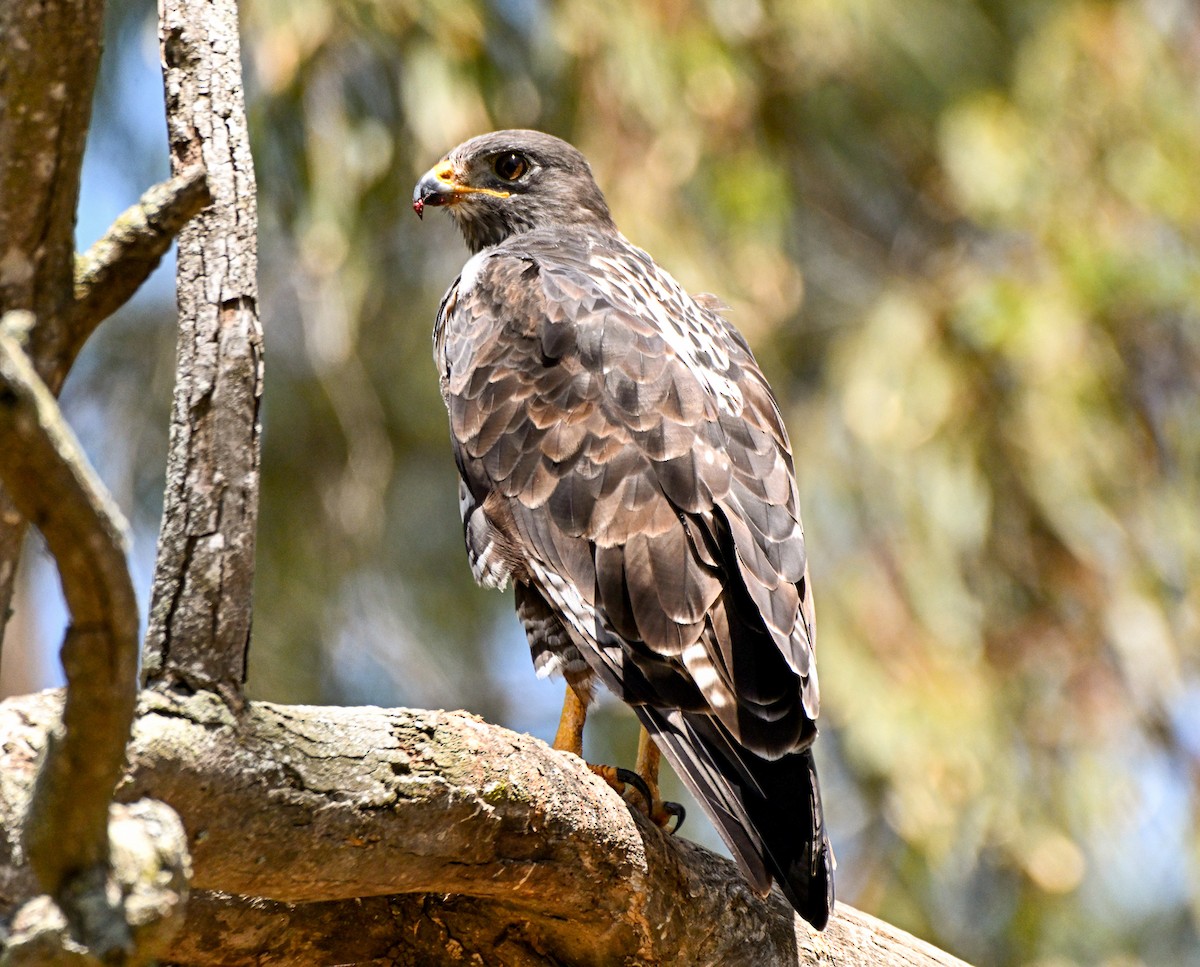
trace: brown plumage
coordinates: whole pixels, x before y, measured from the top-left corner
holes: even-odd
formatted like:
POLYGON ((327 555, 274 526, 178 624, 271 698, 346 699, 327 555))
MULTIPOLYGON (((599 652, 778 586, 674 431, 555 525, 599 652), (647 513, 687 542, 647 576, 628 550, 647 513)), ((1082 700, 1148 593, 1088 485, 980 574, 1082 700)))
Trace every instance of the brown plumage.
POLYGON ((513 585, 538 673, 560 672, 584 695, 597 678, 628 703, 708 813, 753 887, 765 893, 775 877, 799 914, 822 928, 833 904, 832 864, 811 750, 819 704, 811 597, 790 445, 775 400, 745 342, 708 297, 698 301, 618 232, 583 155, 564 142, 534 131, 503 131, 473 139, 456 148, 416 186, 414 208, 446 204, 474 254, 441 303, 435 330, 435 350, 459 473, 465 536, 473 574, 486 587, 513 585))

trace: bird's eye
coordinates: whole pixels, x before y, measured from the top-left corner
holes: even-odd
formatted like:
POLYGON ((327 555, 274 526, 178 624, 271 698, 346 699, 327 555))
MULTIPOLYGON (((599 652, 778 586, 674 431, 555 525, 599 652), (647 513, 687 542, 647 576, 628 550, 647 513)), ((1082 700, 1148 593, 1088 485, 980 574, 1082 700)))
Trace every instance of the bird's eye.
POLYGON ((528 159, 520 153, 514 152, 506 152, 495 157, 492 166, 494 171, 500 178, 506 181, 517 181, 530 167, 528 159))

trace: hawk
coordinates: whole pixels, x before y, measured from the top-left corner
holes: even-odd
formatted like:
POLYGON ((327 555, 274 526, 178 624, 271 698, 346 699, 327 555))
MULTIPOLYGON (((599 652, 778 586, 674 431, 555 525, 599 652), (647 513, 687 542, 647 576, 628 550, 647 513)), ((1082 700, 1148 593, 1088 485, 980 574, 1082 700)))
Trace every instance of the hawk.
POLYGON ((511 581, 538 674, 563 674, 568 687, 555 747, 580 753, 583 720, 597 680, 630 705, 644 727, 638 760, 660 824, 671 811, 656 800, 659 750, 707 812, 750 885, 764 896, 775 879, 796 911, 817 929, 826 925, 833 903, 833 857, 826 834, 812 750, 819 700, 814 654, 814 615, 791 450, 777 403, 747 344, 711 296, 694 297, 618 231, 583 154, 562 140, 536 131, 508 130, 468 139, 421 178, 414 191, 413 207, 446 206, 472 254, 440 304, 433 336, 460 483, 460 504, 470 567, 480 585, 503 590, 511 581))

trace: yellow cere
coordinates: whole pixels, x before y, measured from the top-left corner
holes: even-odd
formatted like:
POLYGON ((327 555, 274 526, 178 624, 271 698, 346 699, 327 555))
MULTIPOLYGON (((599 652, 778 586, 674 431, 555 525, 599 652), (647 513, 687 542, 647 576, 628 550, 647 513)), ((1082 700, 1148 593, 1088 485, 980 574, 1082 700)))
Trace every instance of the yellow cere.
POLYGON ((434 176, 441 182, 450 185, 452 190, 455 195, 478 193, 486 194, 501 198, 510 198, 511 192, 472 186, 457 181, 452 163, 448 160, 444 160, 435 167, 433 171, 434 176))

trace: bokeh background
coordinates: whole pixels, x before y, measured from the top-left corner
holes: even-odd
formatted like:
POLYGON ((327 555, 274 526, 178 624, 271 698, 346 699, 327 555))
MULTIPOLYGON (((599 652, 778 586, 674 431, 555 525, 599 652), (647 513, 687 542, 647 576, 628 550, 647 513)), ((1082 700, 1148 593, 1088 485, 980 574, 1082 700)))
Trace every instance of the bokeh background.
MULTIPOLYGON (((843 898, 980 965, 1200 965, 1200 167, 1200 8, 1190 0, 655 0, 243 0, 243 54, 260 193, 263 319, 268 343, 262 505, 250 693, 274 701, 460 707, 549 739, 562 686, 535 681, 509 597, 475 589, 464 560, 444 414, 429 353, 435 305, 466 256, 447 218, 413 218, 408 202, 415 178, 458 141, 493 127, 536 126, 574 141, 589 157, 623 231, 693 290, 719 293, 773 382, 793 438, 816 590, 823 708, 819 757, 843 898)), ((68 415, 134 525, 132 561, 144 603, 158 531, 173 353, 171 266, 92 342, 66 388, 68 415)), ((78 232, 83 247, 167 168, 154 9, 140 0, 112 4, 78 232)), ((62 605, 44 549, 33 539, 2 672, 6 693, 56 682, 62 605)), ((631 758, 636 732, 626 711, 608 702, 595 714, 588 755, 609 761, 631 758)), ((696 809, 686 833, 713 841, 696 809)))

